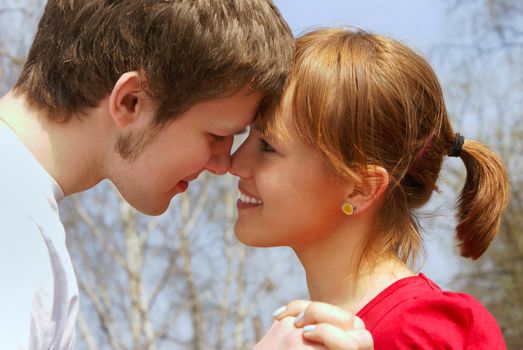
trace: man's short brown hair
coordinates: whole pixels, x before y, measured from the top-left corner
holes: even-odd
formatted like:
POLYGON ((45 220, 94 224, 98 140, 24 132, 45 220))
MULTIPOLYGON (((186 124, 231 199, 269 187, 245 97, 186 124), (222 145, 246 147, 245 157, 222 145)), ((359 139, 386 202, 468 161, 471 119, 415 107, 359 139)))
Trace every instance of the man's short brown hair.
POLYGON ((91 107, 96 107, 100 100, 109 94, 120 76, 127 71, 138 71, 144 76, 144 90, 159 104, 156 121, 159 125, 176 116, 197 102, 231 93, 247 85, 266 94, 268 99, 279 94, 290 70, 293 53, 293 35, 271 0, 126 0, 118 1, 96 0, 48 0, 25 65, 15 88, 15 93, 24 95, 31 106, 46 111, 51 120, 63 122, 91 107))

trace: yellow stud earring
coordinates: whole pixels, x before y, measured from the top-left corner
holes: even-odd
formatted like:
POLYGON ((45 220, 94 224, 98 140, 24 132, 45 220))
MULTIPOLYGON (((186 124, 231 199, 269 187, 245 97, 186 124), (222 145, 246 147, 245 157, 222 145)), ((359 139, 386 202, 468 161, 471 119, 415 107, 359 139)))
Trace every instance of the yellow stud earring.
POLYGON ((344 203, 342 206, 342 210, 344 214, 349 216, 354 214, 353 213, 358 209, 356 207, 348 203, 344 203))

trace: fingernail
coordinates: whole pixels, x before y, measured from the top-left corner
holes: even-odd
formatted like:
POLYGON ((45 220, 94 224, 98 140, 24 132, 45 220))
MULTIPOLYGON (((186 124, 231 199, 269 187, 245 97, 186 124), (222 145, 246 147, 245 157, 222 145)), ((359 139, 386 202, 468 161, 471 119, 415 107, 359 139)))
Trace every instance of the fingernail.
POLYGON ((298 324, 302 319, 303 321, 304 316, 304 312, 301 312, 296 318, 294 322, 296 326, 296 324, 298 324))
POLYGON ((318 325, 308 325, 303 327, 303 332, 310 332, 314 330, 317 326, 318 325))
POLYGON ((286 310, 287 306, 281 306, 281 307, 277 309, 277 310, 273 312, 272 316, 275 317, 279 316, 281 314, 286 310))

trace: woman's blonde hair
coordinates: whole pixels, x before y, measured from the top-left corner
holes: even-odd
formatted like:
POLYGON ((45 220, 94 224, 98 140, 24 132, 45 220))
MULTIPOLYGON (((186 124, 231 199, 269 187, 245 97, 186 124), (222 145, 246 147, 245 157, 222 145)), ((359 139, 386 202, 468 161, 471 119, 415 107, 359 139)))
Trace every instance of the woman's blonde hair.
MULTIPOLYGON (((387 170, 391 180, 382 203, 376 230, 379 234, 366 244, 365 250, 371 248, 374 253, 394 252, 402 261, 413 265, 422 248, 422 241, 414 211, 426 203, 437 188, 436 184, 444 157, 451 153, 455 145, 456 135, 450 123, 439 82, 430 65, 417 53, 397 41, 379 35, 345 29, 324 29, 308 33, 297 40, 294 66, 284 95, 291 99, 293 122, 301 139, 322 154, 335 173, 344 178, 362 180, 368 165, 379 165, 387 170)), ((506 171, 499 157, 486 146, 476 141, 466 140, 459 155, 465 165, 467 173, 465 185, 459 196, 457 235, 463 256, 476 259, 484 253, 499 228, 502 212, 508 201, 508 183, 506 171)), ((277 135, 284 132, 280 105, 273 106, 272 113, 266 113, 265 132, 277 135)))

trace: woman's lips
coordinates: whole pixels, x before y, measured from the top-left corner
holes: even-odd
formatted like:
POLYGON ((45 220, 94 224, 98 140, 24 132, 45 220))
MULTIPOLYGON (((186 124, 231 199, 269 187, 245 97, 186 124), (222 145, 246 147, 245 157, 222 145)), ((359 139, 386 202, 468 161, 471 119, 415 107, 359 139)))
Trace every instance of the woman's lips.
POLYGON ((237 204, 237 208, 238 210, 245 209, 260 207, 262 206, 262 204, 250 203, 246 203, 242 201, 240 200, 242 199, 238 199, 237 204))
POLYGON ((239 198, 237 202, 237 208, 240 209, 245 209, 259 207, 263 205, 263 201, 260 199, 254 196, 245 190, 241 187, 239 187, 240 195, 239 193, 239 198))

